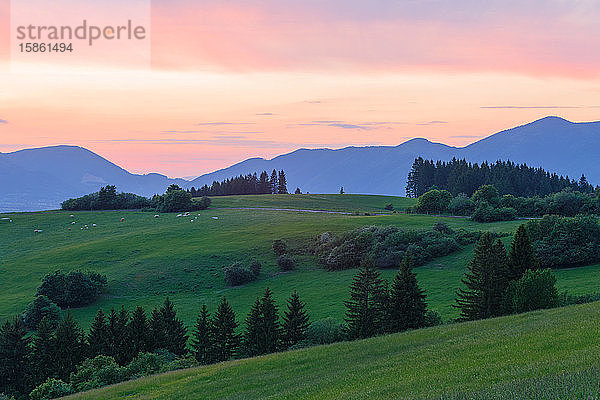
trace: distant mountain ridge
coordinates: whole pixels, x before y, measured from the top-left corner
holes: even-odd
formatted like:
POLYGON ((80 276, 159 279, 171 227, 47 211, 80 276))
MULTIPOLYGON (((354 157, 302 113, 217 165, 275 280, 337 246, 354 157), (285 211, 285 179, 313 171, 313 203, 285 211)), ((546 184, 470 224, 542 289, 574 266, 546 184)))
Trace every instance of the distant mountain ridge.
POLYGON ((74 146, 57 146, 6 153, 0 153, 0 211, 37 210, 57 208, 64 199, 96 191, 105 184, 115 184, 119 190, 149 196, 155 193, 162 193, 170 184, 175 183, 186 188, 197 187, 237 175, 276 169, 286 171, 289 191, 299 186, 303 192, 320 193, 337 193, 342 185, 346 193, 403 195, 405 191, 406 177, 414 159, 419 156, 436 160, 449 160, 455 157, 474 162, 505 160, 541 167, 549 171, 577 178, 583 173, 593 185, 600 183, 600 122, 574 123, 558 117, 548 117, 500 132, 462 148, 432 142, 421 138, 412 139, 397 146, 348 147, 341 149, 301 149, 270 159, 252 158, 223 169, 199 177, 191 181, 171 179, 159 174, 135 175, 86 149, 74 146))

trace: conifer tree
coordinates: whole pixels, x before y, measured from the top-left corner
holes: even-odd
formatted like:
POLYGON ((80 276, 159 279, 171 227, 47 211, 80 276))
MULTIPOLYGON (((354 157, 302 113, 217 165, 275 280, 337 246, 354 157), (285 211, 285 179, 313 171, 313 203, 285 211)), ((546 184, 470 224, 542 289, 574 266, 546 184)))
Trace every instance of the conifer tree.
POLYGON ((110 336, 106 317, 102 309, 99 309, 90 328, 87 340, 90 359, 98 355, 110 355, 110 336))
POLYGON ((119 365, 123 365, 127 363, 131 360, 131 344, 129 338, 129 314, 123 305, 119 313, 112 309, 108 317, 109 349, 109 355, 112 356, 119 365))
POLYGON ((210 315, 208 312, 206 305, 203 305, 197 319, 192 336, 191 346, 194 357, 200 364, 211 364, 212 346, 213 346, 210 325, 211 327, 210 315))
POLYGON ((279 194, 286 194, 288 193, 287 186, 287 182, 284 170, 281 170, 279 173, 277 190, 279 194))
POLYGON ((37 330, 31 341, 31 355, 32 377, 33 381, 32 386, 37 386, 45 381, 48 377, 53 377, 54 371, 54 362, 53 358, 54 352, 54 330, 51 323, 48 321, 47 317, 43 317, 37 327, 37 330))
POLYGON ((54 357, 56 369, 56 377, 66 382, 70 375, 86 356, 85 348, 84 335, 78 324, 74 319, 70 311, 68 311, 58 325, 55 336, 54 345, 54 357))
POLYGON ((538 265, 533 249, 530 238, 524 224, 518 227, 513 240, 508 256, 509 280, 517 280, 521 278, 527 269, 536 270, 538 265))
POLYGON ((278 175, 276 170, 274 168, 273 170, 270 177, 270 182, 269 180, 271 192, 273 194, 277 194, 278 192, 278 175))
POLYGON ((152 351, 160 349, 165 349, 166 343, 167 342, 161 310, 159 308, 155 307, 151 313, 151 317, 149 321, 151 336, 151 347, 152 351))
POLYGON ((244 332, 243 341, 244 353, 249 357, 260 354, 259 346, 261 331, 260 333, 261 313, 261 300, 257 297, 246 319, 246 331, 244 332))
POLYGON ((21 317, 16 316, 11 324, 8 320, 0 329, 0 393, 18 396, 27 393, 30 388, 30 368, 29 363, 30 357, 29 340, 27 337, 27 331, 21 317))
POLYGON ((235 319, 235 313, 224 296, 211 321, 211 334, 214 344, 213 349, 212 360, 217 362, 229 360, 237 353, 240 341, 238 336, 235 332, 238 325, 235 319))
POLYGON ((502 295, 508 284, 508 274, 506 253, 501 241, 494 242, 491 232, 485 232, 481 237, 474 250, 474 256, 468 267, 468 271, 462 281, 467 289, 459 289, 455 307, 461 310, 460 320, 473 320, 497 316, 502 313, 502 295))
POLYGON ((145 312, 142 307, 138 306, 132 314, 130 323, 129 324, 129 334, 131 345, 131 356, 136 357, 139 353, 151 351, 152 349, 152 339, 150 336, 150 325, 147 319, 145 312))
POLYGON ((162 320, 162 327, 164 330, 164 336, 166 340, 164 348, 176 355, 182 355, 186 353, 187 334, 187 330, 181 320, 177 318, 176 312, 173 304, 168 297, 167 297, 160 311, 162 320))
POLYGON ((358 339, 371 337, 384 332, 384 323, 387 300, 387 289, 385 283, 381 278, 379 274, 374 268, 371 261, 366 261, 353 279, 350 289, 350 299, 344 302, 347 309, 345 319, 348 329, 348 337, 351 339, 358 339))
POLYGON ((414 262, 411 254, 406 254, 401 264, 400 268, 391 285, 386 324, 387 322, 389 332, 400 332, 409 329, 417 329, 425 326, 425 319, 426 307, 424 291, 419 288, 416 277, 413 271, 414 262))
POLYGON ((306 338, 306 331, 310 325, 309 316, 305 309, 306 305, 299 297, 295 290, 287 301, 287 309, 284 311, 282 327, 282 344, 283 348, 288 348, 295 345, 306 338))

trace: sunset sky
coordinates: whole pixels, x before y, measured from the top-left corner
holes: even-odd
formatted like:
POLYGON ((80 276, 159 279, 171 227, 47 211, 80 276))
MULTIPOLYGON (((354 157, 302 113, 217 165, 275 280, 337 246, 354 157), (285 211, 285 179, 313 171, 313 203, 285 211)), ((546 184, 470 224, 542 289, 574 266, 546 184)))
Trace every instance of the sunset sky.
MULTIPOLYGON (((156 0, 151 3, 151 68, 115 62, 127 58, 107 46, 100 48, 81 65, 42 57, 23 61, 10 55, 12 35, 10 1, 0 0, 0 152, 58 144, 82 145, 135 173, 158 172, 174 177, 199 175, 251 157, 271 157, 303 147, 313 148, 376 145, 396 145, 416 136, 461 147, 497 131, 553 114, 575 121, 600 120, 600 1, 592 0, 471 1, 397 0, 261 0, 156 0)), ((79 0, 78 4, 94 4, 89 0, 79 0)))

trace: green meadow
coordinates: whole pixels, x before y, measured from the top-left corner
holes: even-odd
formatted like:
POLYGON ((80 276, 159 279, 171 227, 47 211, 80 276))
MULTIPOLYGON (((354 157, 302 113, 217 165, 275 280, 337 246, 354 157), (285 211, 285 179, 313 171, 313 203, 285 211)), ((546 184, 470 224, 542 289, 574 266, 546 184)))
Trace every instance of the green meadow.
MULTIPOLYGON (((330 195, 267 195, 263 196, 233 196, 214 198, 211 209, 194 213, 189 217, 178 217, 174 214, 163 214, 154 219, 154 213, 129 211, 79 212, 74 213, 58 211, 1 215, 13 219, 12 223, 0 221, 0 321, 20 313, 33 298, 43 276, 56 270, 93 270, 108 276, 108 291, 99 301, 88 307, 72 310, 83 327, 87 328, 98 308, 106 310, 124 304, 130 309, 139 304, 149 311, 169 296, 174 302, 180 316, 187 325, 192 325, 202 304, 207 304, 212 311, 222 296, 227 296, 242 323, 255 298, 268 286, 281 306, 292 291, 296 289, 308 306, 312 320, 332 317, 341 321, 344 316, 343 300, 347 298, 349 285, 356 270, 329 272, 320 268, 315 258, 307 252, 317 236, 324 232, 342 233, 361 226, 376 225, 393 225, 408 229, 427 229, 440 219, 451 227, 512 233, 521 222, 517 221, 482 224, 463 218, 439 217, 388 212, 384 215, 363 215, 383 213, 385 205, 392 203, 397 210, 410 206, 415 200, 386 196, 330 195), (256 257, 264 266, 258 280, 241 287, 225 287, 222 267, 237 261, 247 261, 256 257), (274 239, 285 239, 299 260, 299 266, 294 272, 280 273, 271 246, 274 239), (360 212, 356 215, 266 210, 234 210, 235 208, 286 208, 360 212), (42 233, 34 233, 34 229, 41 229, 42 233)), ((415 269, 420 283, 426 291, 430 308, 439 312, 446 321, 458 315, 451 305, 472 251, 472 245, 460 251, 415 269)), ((599 264, 580 268, 556 271, 559 289, 575 294, 600 292, 599 264)), ((395 270, 384 270, 383 277, 392 280, 395 270)))
POLYGON ((598 362, 600 355, 600 302, 472 322, 446 325, 352 342, 339 343, 157 375, 71 396, 69 399, 148 399, 157 400, 274 398, 279 399, 463 399, 582 399, 597 398, 600 393, 598 362))

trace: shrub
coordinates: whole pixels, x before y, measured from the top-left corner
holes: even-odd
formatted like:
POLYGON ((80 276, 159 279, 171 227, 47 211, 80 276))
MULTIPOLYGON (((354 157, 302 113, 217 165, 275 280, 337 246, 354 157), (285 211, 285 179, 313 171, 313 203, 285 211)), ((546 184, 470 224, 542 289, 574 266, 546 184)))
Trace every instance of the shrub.
POLYGON ((79 271, 73 271, 67 274, 57 270, 54 274, 48 274, 43 278, 42 283, 37 290, 37 295, 44 295, 52 301, 62 308, 69 307, 82 307, 93 303, 106 287, 107 281, 105 276, 93 272, 87 273, 79 271))
POLYGON ((281 271, 290 271, 295 269, 297 264, 296 260, 292 257, 286 254, 282 254, 284 255, 279 256, 277 260, 277 263, 281 271))
POLYGON ((23 314, 23 321, 26 327, 30 330, 35 330, 42 318, 46 317, 52 327, 56 327, 59 321, 60 308, 46 296, 42 295, 38 295, 26 308, 23 314))
POLYGON ((229 286, 237 286, 245 284, 254 280, 256 276, 252 271, 244 267, 241 262, 236 262, 229 266, 224 268, 225 283, 229 286))
POLYGON ((82 391, 100 387, 120 382, 126 378, 126 368, 120 367, 112 357, 103 355, 99 355, 92 359, 86 359, 82 364, 78 366, 75 372, 71 373, 70 380, 71 385, 78 391, 82 391))
POLYGON ((195 202, 196 206, 195 209, 200 210, 204 210, 208 209, 211 204, 211 200, 209 197, 205 196, 203 196, 200 200, 195 202))
POLYGON ((425 213, 442 213, 448 210, 448 207, 452 199, 452 195, 449 191, 445 190, 432 189, 420 196, 417 200, 416 208, 418 212, 425 213))
POLYGON ((433 227, 432 230, 446 235, 449 235, 453 233, 453 231, 448 225, 448 224, 442 221, 436 221, 436 222, 433 227))
POLYGON ((256 276, 257 276, 260 274, 262 267, 261 263, 258 260, 254 259, 253 259, 251 263, 249 268, 252 273, 256 276))
POLYGON ((505 292, 504 297, 507 312, 520 313, 540 309, 551 308, 558 305, 558 293, 555 286, 556 278, 549 268, 544 270, 527 270, 523 276, 517 281, 511 282, 505 292))
POLYGON ((273 241, 273 250, 276 256, 280 256, 286 253, 287 251, 287 245, 285 241, 281 239, 278 239, 273 241))
POLYGON ((308 328, 306 332, 306 341, 311 345, 317 345, 328 344, 345 340, 345 325, 339 322, 333 318, 329 317, 329 318, 324 319, 313 322, 308 328))
POLYGON ((464 193, 460 193, 449 202, 448 209, 451 214, 455 215, 464 216, 468 216, 472 214, 474 210, 475 206, 474 202, 468 197, 464 193))
POLYGON ((436 326, 444 324, 441 316, 437 311, 433 310, 427 310, 425 314, 425 326, 428 327, 436 326))
POLYGON ((44 383, 36 387, 30 394, 30 400, 48 400, 63 397, 75 393, 71 385, 66 383, 61 380, 56 379, 52 378, 48 378, 44 383))
POLYGON ((165 364, 167 364, 166 357, 160 354, 144 352, 137 355, 126 367, 126 374, 128 379, 132 379, 153 374, 158 373, 165 364))
POLYGON ((157 211, 160 212, 173 212, 188 211, 196 209, 195 205, 198 204, 192 200, 191 194, 183 190, 171 190, 161 196, 157 196, 152 200, 155 202, 157 211))
POLYGON ((190 368, 194 367, 199 366, 199 364, 194 357, 183 357, 175 359, 171 362, 164 364, 161 368, 159 372, 161 373, 178 370, 190 368))

